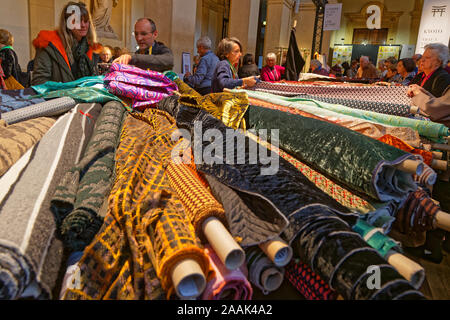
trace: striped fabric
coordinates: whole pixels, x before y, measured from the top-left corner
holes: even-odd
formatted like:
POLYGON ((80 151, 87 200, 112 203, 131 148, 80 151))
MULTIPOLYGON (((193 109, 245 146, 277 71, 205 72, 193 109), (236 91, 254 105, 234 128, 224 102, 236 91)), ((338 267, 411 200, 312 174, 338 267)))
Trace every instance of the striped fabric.
POLYGON ((32 98, 35 94, 34 90, 30 88, 28 88, 21 90, 0 90, 0 118, 1 114, 22 108, 27 106, 31 106, 40 103, 45 102, 45 100, 41 98, 32 98))
POLYGON ((41 298, 48 299, 52 297, 52 292, 57 284, 59 270, 63 262, 63 244, 55 238, 55 222, 50 210, 50 200, 61 178, 77 161, 81 151, 85 148, 101 109, 101 105, 93 104, 81 104, 60 118, 44 136, 41 140, 25 153, 0 179, 0 275, 0 299, 35 298, 41 298), (93 116, 90 121, 78 111, 89 113, 93 116))
POLYGON ((0 124, 0 177, 15 163, 19 160, 22 155, 39 141, 51 127, 55 122, 57 120, 50 118, 42 117, 7 126, 6 123, 0 124))
POLYGON ((80 269, 80 285, 67 291, 65 299, 160 299, 171 296, 174 291, 171 275, 172 268, 179 262, 187 258, 193 259, 198 262, 207 278, 211 276, 208 256, 204 252, 179 199, 169 184, 165 168, 169 161, 174 143, 171 139, 171 135, 176 128, 173 119, 164 112, 153 109, 147 109, 144 114, 129 115, 125 120, 116 157, 116 179, 110 195, 108 212, 103 225, 91 244, 87 247, 79 263, 80 269))

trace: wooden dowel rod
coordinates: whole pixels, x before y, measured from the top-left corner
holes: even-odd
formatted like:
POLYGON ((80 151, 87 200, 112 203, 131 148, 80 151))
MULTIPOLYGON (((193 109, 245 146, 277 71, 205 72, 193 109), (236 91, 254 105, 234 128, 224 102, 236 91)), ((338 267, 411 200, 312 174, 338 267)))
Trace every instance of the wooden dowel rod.
POLYGON ((388 263, 392 265, 404 278, 411 282, 411 283, 416 289, 420 288, 423 282, 425 277, 425 273, 424 268, 412 260, 401 254, 391 249, 386 256, 388 263))
POLYGON ((450 231, 450 214, 447 213, 442 211, 438 211, 435 217, 435 227, 443 230, 450 231))
POLYGON ((234 270, 239 268, 245 261, 245 253, 243 249, 238 245, 229 232, 225 227, 220 220, 214 217, 212 217, 205 220, 203 224, 203 231, 205 236, 219 258, 228 270, 234 270))
POLYGON ((443 158, 443 154, 442 152, 432 151, 433 159, 440 160, 443 158))
POLYGON ((447 161, 441 160, 437 160, 433 159, 431 165, 432 168, 437 170, 446 171, 448 166, 448 165, 447 161))
POLYGON ((181 261, 175 265, 172 271, 172 279, 174 286, 176 294, 182 299, 193 299, 197 298, 201 294, 202 294, 206 286, 206 279, 200 266, 196 260, 190 259, 186 259, 181 261))
POLYGON ((293 252, 292 248, 284 241, 278 237, 273 240, 268 241, 259 245, 261 249, 276 266, 281 267, 285 266, 289 263, 292 258, 293 252))
POLYGON ((408 159, 395 166, 397 169, 408 173, 420 175, 423 171, 424 165, 423 167, 423 162, 422 162, 418 160, 412 160, 408 159))

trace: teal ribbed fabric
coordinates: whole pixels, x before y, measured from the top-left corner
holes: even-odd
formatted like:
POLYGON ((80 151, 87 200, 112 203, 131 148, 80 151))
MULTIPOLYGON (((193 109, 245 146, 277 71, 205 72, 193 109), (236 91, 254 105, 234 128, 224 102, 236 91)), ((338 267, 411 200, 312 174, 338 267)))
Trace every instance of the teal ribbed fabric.
POLYGON ((364 238, 369 245, 375 249, 384 257, 385 257, 390 250, 394 248, 399 247, 399 243, 398 243, 392 239, 385 235, 379 230, 360 219, 357 224, 353 226, 353 230, 359 234, 364 238), (370 233, 368 232, 373 232, 369 239, 366 239, 366 236, 370 233))
POLYGON ((90 76, 88 77, 84 77, 72 82, 63 83, 59 82, 49 81, 43 84, 39 85, 32 86, 32 90, 33 89, 39 94, 44 94, 53 91, 76 88, 79 87, 91 87, 99 84, 103 85, 104 76, 90 76))

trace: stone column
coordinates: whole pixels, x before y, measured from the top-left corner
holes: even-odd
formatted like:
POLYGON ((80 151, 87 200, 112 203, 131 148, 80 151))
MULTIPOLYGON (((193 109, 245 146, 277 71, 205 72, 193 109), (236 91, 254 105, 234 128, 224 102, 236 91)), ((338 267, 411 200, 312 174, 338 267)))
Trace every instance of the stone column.
POLYGON ((267 21, 264 49, 264 57, 269 52, 278 53, 278 47, 282 47, 287 48, 289 44, 290 31, 292 26, 292 21, 291 17, 294 5, 294 0, 268 0, 267 7, 267 21))
POLYGON ((230 9, 229 36, 238 38, 242 44, 243 48, 243 56, 247 53, 255 54, 257 37, 258 27, 259 12, 260 0, 231 0, 230 9))

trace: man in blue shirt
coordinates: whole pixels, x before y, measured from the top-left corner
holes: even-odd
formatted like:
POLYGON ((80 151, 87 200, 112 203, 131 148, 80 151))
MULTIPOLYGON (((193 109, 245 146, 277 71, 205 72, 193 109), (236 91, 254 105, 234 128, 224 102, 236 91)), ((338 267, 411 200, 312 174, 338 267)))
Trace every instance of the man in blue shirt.
POLYGON ((186 73, 184 77, 184 81, 193 88, 199 93, 203 95, 211 93, 211 82, 216 65, 219 61, 219 59, 211 50, 211 40, 205 36, 200 38, 197 42, 197 51, 201 58, 195 74, 186 73))

